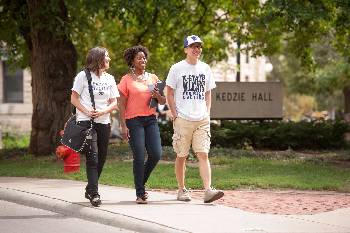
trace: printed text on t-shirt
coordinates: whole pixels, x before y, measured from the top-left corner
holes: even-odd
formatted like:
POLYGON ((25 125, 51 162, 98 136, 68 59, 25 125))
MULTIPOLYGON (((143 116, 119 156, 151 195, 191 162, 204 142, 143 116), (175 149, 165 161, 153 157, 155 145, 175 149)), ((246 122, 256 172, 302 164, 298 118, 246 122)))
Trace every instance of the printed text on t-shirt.
POLYGON ((110 88, 108 83, 104 83, 92 82, 92 87, 94 91, 98 91, 99 95, 103 95, 105 91, 106 91, 110 88))
POLYGON ((183 75, 183 99, 193 99, 204 100, 205 98, 205 75, 203 74, 199 74, 198 76, 194 75, 183 75))

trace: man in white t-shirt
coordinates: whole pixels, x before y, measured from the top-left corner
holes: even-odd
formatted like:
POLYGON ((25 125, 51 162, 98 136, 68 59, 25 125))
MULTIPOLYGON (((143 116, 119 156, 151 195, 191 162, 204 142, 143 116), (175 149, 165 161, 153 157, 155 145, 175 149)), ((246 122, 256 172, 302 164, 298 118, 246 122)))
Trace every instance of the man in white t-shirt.
POLYGON ((211 96, 211 89, 216 87, 212 72, 209 65, 199 60, 202 52, 202 41, 197 35, 192 35, 185 38, 184 43, 184 51, 186 55, 186 59, 175 64, 171 67, 166 81, 167 89, 167 102, 172 114, 173 125, 174 129, 173 140, 173 146, 174 150, 177 155, 175 163, 175 171, 178 184, 178 192, 177 199, 181 201, 190 201, 191 197, 185 186, 185 176, 186 160, 191 146, 199 161, 199 169, 205 191, 204 203, 210 203, 223 197, 224 193, 211 187, 211 170, 208 155, 210 147, 210 118, 211 96))

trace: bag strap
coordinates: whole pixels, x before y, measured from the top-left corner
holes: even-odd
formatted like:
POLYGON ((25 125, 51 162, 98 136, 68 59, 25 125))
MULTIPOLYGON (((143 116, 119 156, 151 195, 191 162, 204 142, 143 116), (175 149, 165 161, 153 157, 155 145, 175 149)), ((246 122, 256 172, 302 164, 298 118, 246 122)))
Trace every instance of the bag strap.
POLYGON ((86 68, 85 67, 84 71, 86 75, 88 82, 88 87, 91 100, 93 109, 96 110, 94 98, 92 87, 92 83, 91 85, 92 79, 91 74, 89 70, 86 68))
MULTIPOLYGON (((91 100, 93 109, 95 110, 96 109, 95 104, 93 92, 92 87, 92 83, 91 85, 92 79, 91 74, 89 70, 86 68, 85 67, 84 71, 86 75, 88 82, 88 87, 91 100)), ((73 104, 72 106, 72 110, 71 108, 72 115, 75 115, 76 113, 76 108, 73 104)))

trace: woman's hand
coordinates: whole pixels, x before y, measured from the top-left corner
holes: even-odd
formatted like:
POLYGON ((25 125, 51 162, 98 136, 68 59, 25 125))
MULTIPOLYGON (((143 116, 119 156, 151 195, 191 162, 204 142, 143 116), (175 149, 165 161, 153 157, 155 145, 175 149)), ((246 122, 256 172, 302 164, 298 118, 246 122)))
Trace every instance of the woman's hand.
POLYGON ((125 141, 129 141, 129 139, 130 137, 128 128, 124 125, 124 127, 122 124, 121 129, 121 134, 123 138, 125 141))
POLYGON ((161 97, 160 92, 159 94, 159 90, 156 86, 152 92, 151 90, 151 94, 152 98, 157 98, 157 99, 161 97))
POLYGON ((156 98, 157 99, 159 104, 165 104, 166 100, 166 98, 160 94, 159 90, 156 86, 153 91, 151 93, 152 98, 156 98))
POLYGON ((173 115, 172 113, 169 117, 169 119, 173 122, 176 120, 177 116, 178 115, 173 115))
POLYGON ((96 118, 97 118, 107 113, 103 110, 92 110, 94 111, 90 111, 90 115, 92 115, 89 117, 96 118))

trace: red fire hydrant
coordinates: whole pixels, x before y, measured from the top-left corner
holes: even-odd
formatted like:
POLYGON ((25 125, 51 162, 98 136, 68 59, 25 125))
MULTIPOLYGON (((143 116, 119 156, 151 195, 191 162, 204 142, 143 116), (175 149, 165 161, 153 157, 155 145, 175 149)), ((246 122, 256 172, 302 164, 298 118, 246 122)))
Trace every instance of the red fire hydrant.
POLYGON ((57 157, 63 159, 64 163, 64 172, 66 173, 75 172, 79 172, 80 170, 80 154, 67 147, 63 145, 61 145, 56 148, 56 153, 57 157))
MULTIPOLYGON (((70 148, 64 145, 61 145, 56 148, 56 154, 57 158, 62 159, 64 163, 64 170, 62 170, 66 173, 73 172, 79 172, 80 170, 80 157, 79 153, 76 152, 70 148)), ((61 136, 62 136, 64 132, 62 129, 59 133, 60 135, 61 136)))
MULTIPOLYGON (((79 172, 80 170, 80 157, 79 153, 76 152, 68 147, 67 147, 64 145, 59 145, 56 149, 56 156, 64 161, 64 172, 66 173, 75 172, 79 172)), ((63 134, 63 130, 59 133, 62 135, 63 134)))
POLYGON ((64 159, 64 171, 65 173, 74 172, 79 172, 80 170, 80 157, 79 153, 76 152, 68 148, 70 150, 70 154, 64 159))

